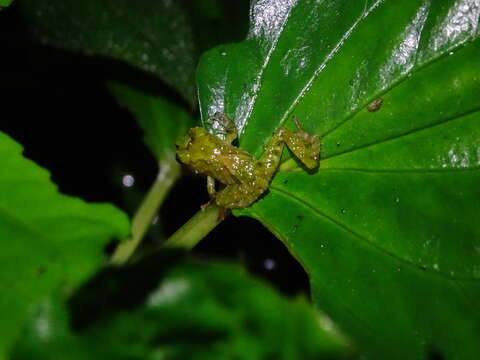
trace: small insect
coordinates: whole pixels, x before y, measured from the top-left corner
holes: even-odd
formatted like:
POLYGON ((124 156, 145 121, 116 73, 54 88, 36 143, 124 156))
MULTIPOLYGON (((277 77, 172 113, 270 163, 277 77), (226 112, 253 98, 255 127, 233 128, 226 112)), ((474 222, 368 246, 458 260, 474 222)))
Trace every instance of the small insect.
POLYGON ((374 100, 367 106, 367 110, 370 112, 374 112, 378 111, 381 107, 383 103, 383 99, 382 98, 378 98, 374 100))
POLYGON ((207 189, 212 201, 219 206, 227 209, 244 208, 249 206, 259 198, 268 188, 271 180, 279 165, 284 145, 288 147, 297 158, 309 169, 314 169, 318 167, 320 155, 320 141, 319 136, 310 134, 303 130, 298 122, 294 119, 297 130, 292 131, 283 126, 277 130, 269 141, 262 156, 257 160, 248 153, 231 144, 238 137, 233 123, 225 114, 214 114, 214 120, 208 120, 212 123, 221 123, 225 131, 221 138, 210 133, 202 127, 195 127, 190 129, 188 134, 177 141, 177 155, 179 160, 193 171, 207 176, 207 189), (215 180, 224 185, 217 193, 215 180))

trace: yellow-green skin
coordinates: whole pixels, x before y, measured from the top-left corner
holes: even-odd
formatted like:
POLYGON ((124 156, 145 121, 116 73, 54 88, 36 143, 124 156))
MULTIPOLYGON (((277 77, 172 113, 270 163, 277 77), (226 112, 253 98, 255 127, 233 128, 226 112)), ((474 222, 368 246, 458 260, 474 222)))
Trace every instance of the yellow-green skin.
POLYGON ((217 205, 229 209, 244 208, 249 206, 259 198, 268 188, 272 177, 278 168, 283 148, 285 144, 308 169, 315 169, 319 163, 320 142, 318 135, 312 135, 302 130, 296 121, 298 130, 293 132, 285 127, 279 128, 272 137, 267 145, 263 154, 258 160, 248 153, 230 144, 236 137, 236 133, 232 132, 228 133, 226 140, 221 139, 201 127, 190 128, 188 135, 177 141, 178 152, 177 150, 178 159, 196 173, 208 176, 207 188, 212 199, 217 205), (226 186, 216 193, 214 179, 226 186))

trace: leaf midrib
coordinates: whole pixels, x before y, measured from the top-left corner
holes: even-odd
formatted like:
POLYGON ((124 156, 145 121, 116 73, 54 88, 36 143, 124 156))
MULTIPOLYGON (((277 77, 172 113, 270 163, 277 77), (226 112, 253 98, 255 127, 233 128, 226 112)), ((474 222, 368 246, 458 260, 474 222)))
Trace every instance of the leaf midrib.
POLYGON ((270 62, 272 55, 276 48, 278 41, 283 33, 284 28, 290 18, 291 13, 297 4, 297 2, 289 9, 282 24, 281 25, 276 37, 270 48, 260 69, 260 74, 257 76, 254 85, 250 88, 257 89, 253 96, 253 100, 250 105, 247 113, 245 116, 246 121, 244 123, 242 127, 239 131, 241 136, 248 123, 248 119, 249 119, 257 100, 258 94, 261 90, 261 86, 265 72, 265 70, 268 66, 270 62))
MULTIPOLYGON (((352 25, 332 48, 332 49, 324 58, 322 62, 315 70, 312 75, 308 80, 305 85, 299 93, 299 95, 295 98, 282 117, 279 122, 280 125, 282 125, 295 108, 300 102, 316 80, 320 73, 326 68, 329 63, 342 48, 346 42, 354 32, 358 26, 365 19, 385 0, 377 0, 369 9, 365 9, 360 16, 356 19, 352 25)), ((365 106, 369 104, 367 103, 365 106)))
MULTIPOLYGON (((397 87, 405 81, 410 80, 412 76, 416 76, 423 71, 444 58, 447 58, 451 52, 455 52, 475 41, 476 37, 471 38, 452 47, 448 48, 442 53, 432 57, 428 61, 419 64, 403 75, 398 77, 396 81, 392 82, 390 86, 385 88, 381 91, 373 95, 353 111, 345 115, 344 119, 328 130, 321 134, 321 137, 324 138, 333 133, 350 120, 357 114, 368 106, 372 100, 380 97, 397 87)), ((360 23, 370 15, 372 11, 378 7, 383 0, 378 0, 367 10, 359 17, 341 39, 325 57, 323 62, 316 68, 313 74, 308 80, 298 95, 293 101, 287 110, 280 119, 279 124, 280 126, 299 103, 318 76, 326 67, 328 63, 335 59, 335 55, 341 50, 342 46, 346 41, 354 32, 360 23)), ((271 57, 268 56, 262 67, 262 71, 259 78, 263 78, 264 70, 267 67, 271 57)), ((279 39, 277 37, 277 42, 272 45, 272 50, 268 53, 270 55, 279 39)), ((291 10, 284 24, 282 24, 282 30, 290 16, 291 10)), ((256 101, 256 96, 252 106, 252 110, 256 101)), ((420 36, 421 37, 423 33, 423 28, 420 36)))

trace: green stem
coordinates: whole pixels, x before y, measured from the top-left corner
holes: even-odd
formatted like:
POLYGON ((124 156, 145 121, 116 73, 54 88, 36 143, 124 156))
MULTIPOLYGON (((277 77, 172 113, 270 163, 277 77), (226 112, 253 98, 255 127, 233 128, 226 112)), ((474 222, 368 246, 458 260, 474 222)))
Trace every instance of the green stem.
POLYGON ((121 265, 128 261, 140 243, 148 229, 158 209, 163 202, 166 196, 180 175, 180 166, 176 161, 173 155, 165 159, 165 161, 161 161, 160 170, 156 179, 132 220, 132 234, 131 238, 119 244, 115 250, 111 258, 111 263, 117 265, 121 265))
POLYGON ((212 204, 204 208, 199 211, 191 218, 166 241, 162 245, 162 247, 181 247, 187 249, 191 249, 222 221, 225 216, 226 210, 212 204))

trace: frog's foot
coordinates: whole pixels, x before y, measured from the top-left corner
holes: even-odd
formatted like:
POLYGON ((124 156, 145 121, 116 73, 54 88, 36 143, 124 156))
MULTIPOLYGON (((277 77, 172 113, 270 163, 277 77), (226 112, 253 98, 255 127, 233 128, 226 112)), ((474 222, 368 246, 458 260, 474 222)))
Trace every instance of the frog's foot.
POLYGON ((312 169, 316 168, 318 166, 320 158, 320 139, 318 135, 311 134, 305 131, 300 125, 295 116, 292 120, 295 124, 298 130, 294 132, 289 131, 285 131, 284 140, 288 147, 295 155, 307 168, 312 169))
POLYGON ((210 207, 211 201, 210 199, 207 203, 203 204, 200 206, 201 210, 205 210, 209 205, 210 207))

